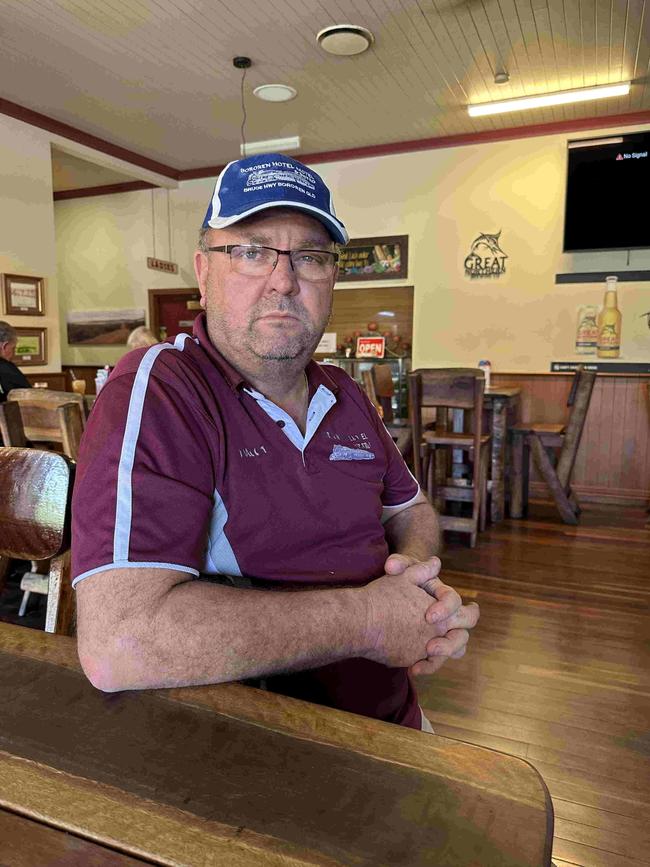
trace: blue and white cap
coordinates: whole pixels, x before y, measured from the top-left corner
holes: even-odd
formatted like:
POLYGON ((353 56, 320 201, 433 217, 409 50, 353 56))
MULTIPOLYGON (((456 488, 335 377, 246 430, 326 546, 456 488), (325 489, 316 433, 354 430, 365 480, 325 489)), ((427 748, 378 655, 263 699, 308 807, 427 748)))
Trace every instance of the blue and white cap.
POLYGON ((263 210, 274 207, 286 207, 298 209, 320 221, 328 230, 333 239, 344 245, 350 240, 345 226, 336 216, 331 193, 320 176, 307 166, 287 156, 276 153, 269 153, 252 156, 231 162, 223 169, 216 182, 214 190, 203 224, 203 228, 225 228, 263 210))

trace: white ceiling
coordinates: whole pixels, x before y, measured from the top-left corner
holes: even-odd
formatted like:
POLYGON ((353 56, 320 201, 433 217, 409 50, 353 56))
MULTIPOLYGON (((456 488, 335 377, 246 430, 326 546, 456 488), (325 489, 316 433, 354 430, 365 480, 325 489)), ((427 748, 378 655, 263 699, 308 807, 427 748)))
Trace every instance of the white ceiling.
POLYGON ((650 110, 650 0, 321 0, 43 0, 0 0, 0 96, 176 169, 187 170, 221 164, 239 156, 241 71, 232 68, 233 55, 249 55, 254 63, 245 80, 248 141, 300 135, 304 154, 542 123, 650 110), (487 118, 469 119, 466 103, 631 79, 635 81, 629 97, 487 118), (373 31, 376 43, 365 54, 349 58, 327 56, 314 40, 318 30, 333 23, 357 23, 373 31), (290 84, 298 90, 297 99, 285 104, 264 104, 251 94, 256 85, 276 82, 290 84), (499 88, 492 79, 501 68, 510 72, 510 83, 499 88))

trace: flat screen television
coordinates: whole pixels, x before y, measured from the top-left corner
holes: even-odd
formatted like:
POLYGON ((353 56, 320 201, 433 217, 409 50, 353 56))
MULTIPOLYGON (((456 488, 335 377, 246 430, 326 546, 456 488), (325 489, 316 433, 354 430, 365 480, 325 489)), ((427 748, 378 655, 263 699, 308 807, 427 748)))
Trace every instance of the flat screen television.
POLYGON ((564 231, 564 252, 642 248, 650 247, 650 220, 646 211, 650 190, 650 132, 619 136, 588 142, 569 142, 564 231))

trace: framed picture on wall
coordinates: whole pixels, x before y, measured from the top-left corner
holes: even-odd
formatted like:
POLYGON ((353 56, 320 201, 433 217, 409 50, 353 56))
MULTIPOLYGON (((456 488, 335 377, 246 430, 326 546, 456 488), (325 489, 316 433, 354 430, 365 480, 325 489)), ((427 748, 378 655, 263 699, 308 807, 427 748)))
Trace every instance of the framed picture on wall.
POLYGON ((47 348, 46 329, 38 327, 16 327, 15 330, 17 334, 17 342, 13 362, 20 367, 29 366, 37 366, 47 364, 47 348))
POLYGON ((43 278, 8 274, 2 275, 5 306, 5 314, 10 315, 44 315, 44 303, 43 278))
POLYGON ((348 244, 340 253, 338 282, 344 282, 378 280, 393 280, 406 278, 408 273, 408 235, 376 237, 351 239, 348 244))

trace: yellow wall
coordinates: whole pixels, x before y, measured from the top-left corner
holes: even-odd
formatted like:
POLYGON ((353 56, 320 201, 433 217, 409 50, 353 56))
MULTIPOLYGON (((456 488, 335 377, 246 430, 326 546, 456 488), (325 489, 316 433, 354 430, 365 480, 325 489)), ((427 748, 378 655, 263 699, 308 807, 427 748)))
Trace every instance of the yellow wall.
POLYGON ((57 291, 50 141, 47 134, 31 126, 0 115, 0 273, 42 277, 45 281, 44 300, 45 316, 10 316, 5 313, 4 296, 0 302, 0 317, 17 327, 46 327, 48 365, 24 368, 27 372, 34 373, 60 370, 61 360, 58 325, 59 317, 57 291))
MULTIPOLYGON (((633 268, 650 270, 650 250, 619 252, 563 255, 562 240, 567 140, 613 134, 612 128, 569 136, 565 134, 325 164, 316 167, 333 190, 338 213, 353 236, 409 234, 409 276, 405 283, 415 285, 414 366, 473 365, 481 358, 490 358, 495 371, 548 372, 551 360, 573 359, 577 305, 602 303, 602 286, 589 284, 555 285, 555 273, 633 268), (505 274, 496 279, 469 279, 462 265, 477 234, 499 232, 507 258, 505 274)), ((180 275, 167 275, 146 269, 146 257, 153 254, 152 199, 149 191, 59 202, 55 207, 62 328, 67 310, 147 307, 147 288, 195 285, 191 263, 197 232, 212 191, 213 179, 185 182, 170 192, 172 240, 169 246, 166 191, 155 192, 156 255, 179 262, 180 275)), ((650 309, 650 283, 622 283, 619 295, 623 318, 623 360, 647 361, 650 357, 650 332, 640 315, 650 309)), ((106 347, 67 347, 63 330, 63 360, 68 363, 112 363, 124 350, 106 347)))
MULTIPOLYGON (((320 170, 334 190, 339 213, 353 236, 409 234, 409 282, 415 286, 414 317, 414 366, 475 365, 481 358, 489 358, 495 371, 549 372, 551 360, 573 359, 577 305, 602 303, 603 286, 589 284, 555 285, 555 273, 628 268, 628 251, 573 254, 561 253, 568 135, 557 135, 323 165, 320 170), (501 231, 501 246, 507 254, 506 273, 497 278, 473 279, 465 276, 463 264, 472 242, 480 234, 501 231)), ((623 313, 623 360, 650 361, 650 332, 641 314, 650 309, 650 283, 622 283, 618 300, 623 313)), ((650 270, 650 250, 630 252, 629 268, 650 270)), ((570 136, 574 139, 596 137, 612 130, 570 136)))

